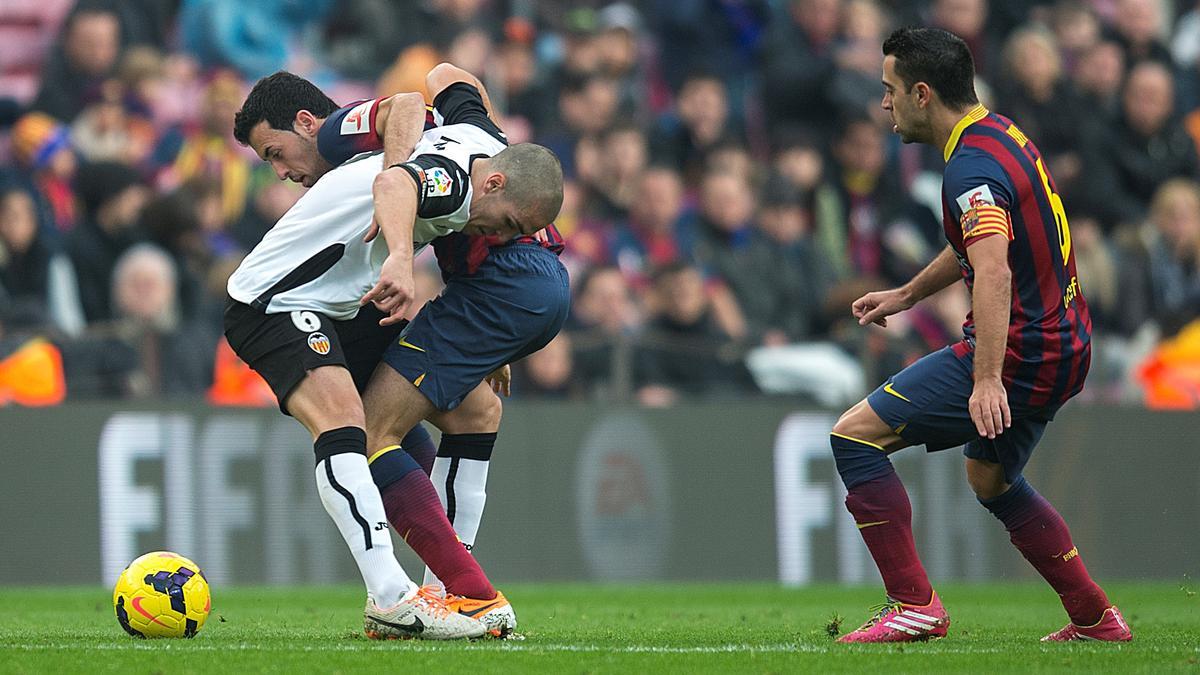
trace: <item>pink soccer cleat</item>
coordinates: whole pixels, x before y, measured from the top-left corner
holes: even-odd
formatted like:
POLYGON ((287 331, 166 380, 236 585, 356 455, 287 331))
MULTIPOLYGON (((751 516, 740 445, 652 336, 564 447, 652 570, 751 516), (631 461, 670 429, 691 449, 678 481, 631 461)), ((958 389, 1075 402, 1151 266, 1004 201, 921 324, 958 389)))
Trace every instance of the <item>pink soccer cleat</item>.
POLYGON ((1123 642, 1132 640, 1133 633, 1116 606, 1112 606, 1105 610, 1098 622, 1090 626, 1078 626, 1069 622, 1064 628, 1043 637, 1040 641, 1053 642, 1062 642, 1079 640, 1086 641, 1102 641, 1123 642))
POLYGON ((950 622, 948 614, 935 591, 929 604, 922 606, 906 604, 889 599, 876 609, 876 614, 858 629, 837 639, 838 643, 875 643, 923 641, 946 636, 950 622))

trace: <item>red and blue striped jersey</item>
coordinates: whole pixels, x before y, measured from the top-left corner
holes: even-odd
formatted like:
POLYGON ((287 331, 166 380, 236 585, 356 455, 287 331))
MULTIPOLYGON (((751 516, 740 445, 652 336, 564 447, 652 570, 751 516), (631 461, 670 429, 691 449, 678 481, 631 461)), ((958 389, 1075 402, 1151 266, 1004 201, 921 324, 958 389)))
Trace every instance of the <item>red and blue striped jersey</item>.
MULTIPOLYGON (((1012 277, 1012 301, 1003 376, 1010 403, 1035 407, 1057 407, 1081 390, 1090 364, 1091 318, 1079 284, 1067 217, 1053 181, 1036 146, 1009 120, 978 105, 957 124, 944 150, 946 163, 942 191, 945 235, 957 256, 967 288, 973 288, 974 272, 967 256, 967 247, 984 237, 1003 236, 1009 238, 1008 261, 1012 277)), ((974 348, 974 320, 969 313, 963 327, 965 339, 954 347, 961 357, 974 348)))
MULTIPOLYGON (((352 103, 337 110, 326 119, 318 133, 318 153, 335 167, 363 152, 377 152, 383 150, 383 141, 376 129, 376 117, 381 99, 371 99, 352 103)), ((474 273, 493 247, 504 245, 537 245, 561 255, 566 241, 553 223, 532 235, 517 237, 505 243, 492 237, 454 233, 435 239, 433 245, 443 277, 447 280, 454 275, 474 273)), ((481 117, 479 123, 493 126, 487 118, 478 93, 470 86, 473 96, 460 107, 467 108, 464 117, 481 117)), ((433 105, 426 105, 425 130, 457 121, 438 114, 433 105)))

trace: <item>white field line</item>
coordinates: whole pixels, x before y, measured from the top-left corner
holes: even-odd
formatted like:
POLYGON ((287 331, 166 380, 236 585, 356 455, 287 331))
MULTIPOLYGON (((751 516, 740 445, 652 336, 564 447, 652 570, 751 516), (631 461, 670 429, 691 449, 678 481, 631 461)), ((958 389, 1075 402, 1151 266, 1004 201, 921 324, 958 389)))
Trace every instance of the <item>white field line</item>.
MULTIPOLYGON (((105 644, 76 644, 64 643, 0 645, 0 651, 44 652, 65 651, 147 651, 214 652, 219 651, 264 652, 285 649, 290 652, 336 653, 389 651, 442 653, 467 652, 494 654, 510 652, 519 653, 676 654, 762 654, 793 653, 800 654, 871 653, 858 647, 849 648, 835 645, 785 644, 751 645, 742 644, 684 647, 641 645, 612 646, 579 644, 495 643, 484 645, 454 645, 412 641, 413 642, 352 645, 334 643, 313 645, 261 644, 246 643, 215 645, 192 642, 137 642, 105 644)), ((923 649, 920 644, 905 645, 904 651, 888 650, 891 654, 965 655, 974 654, 1011 654, 1012 649, 956 647, 923 649)), ((1182 647, 1175 649, 1157 647, 1136 649, 1140 653, 1164 653, 1169 654, 1200 653, 1200 647, 1182 647)), ((1059 645, 1041 645, 1036 651, 1043 654, 1071 653, 1070 648, 1059 645)), ((1111 645, 1113 651, 1121 651, 1124 645, 1111 645)))

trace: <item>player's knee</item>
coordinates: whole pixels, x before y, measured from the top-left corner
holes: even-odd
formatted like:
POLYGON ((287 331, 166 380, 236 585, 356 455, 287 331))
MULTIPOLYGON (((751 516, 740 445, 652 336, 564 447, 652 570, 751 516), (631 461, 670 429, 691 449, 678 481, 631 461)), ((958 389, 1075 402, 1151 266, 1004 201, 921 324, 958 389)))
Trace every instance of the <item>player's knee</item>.
POLYGON ((857 404, 842 414, 832 429, 833 433, 839 435, 882 446, 885 435, 890 435, 891 431, 878 417, 865 401, 857 404))
POLYGON ((1005 478, 1004 468, 1001 464, 968 458, 966 466, 967 482, 979 500, 991 500, 1003 495, 1010 487, 1005 478))

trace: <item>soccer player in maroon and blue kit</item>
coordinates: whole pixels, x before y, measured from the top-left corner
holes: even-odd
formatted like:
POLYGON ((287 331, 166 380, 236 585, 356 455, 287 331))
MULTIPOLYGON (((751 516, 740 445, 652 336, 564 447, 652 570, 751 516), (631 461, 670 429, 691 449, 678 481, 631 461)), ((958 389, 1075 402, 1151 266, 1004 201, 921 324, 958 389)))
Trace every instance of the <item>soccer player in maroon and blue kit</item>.
POLYGON ((840 642, 905 642, 946 636, 950 618, 928 579, 914 546, 909 498, 887 455, 923 443, 930 452, 964 445, 967 479, 981 504, 1005 525, 1013 544, 1058 593, 1071 622, 1042 640, 1130 640, 1133 635, 1121 615, 1088 573, 1061 516, 1021 475, 1046 425, 1063 404, 1082 389, 1090 359, 1090 316, 1078 282, 1066 213, 1036 146, 1008 119, 984 109, 975 95, 973 58, 962 39, 938 29, 903 28, 884 41, 883 102, 904 142, 926 143, 943 150, 946 166, 942 188, 945 232, 950 246, 905 286, 861 296, 851 308, 861 324, 886 325, 886 319, 963 278, 972 296, 972 311, 965 321, 963 340, 914 362, 841 416, 831 432, 831 448, 848 493, 846 503, 884 579, 888 602, 860 628, 840 638, 840 642))

